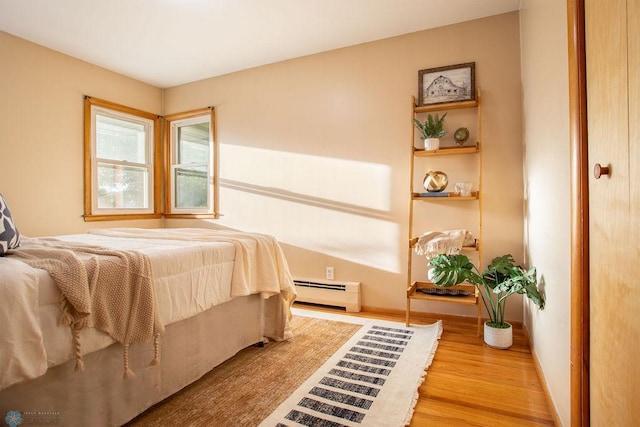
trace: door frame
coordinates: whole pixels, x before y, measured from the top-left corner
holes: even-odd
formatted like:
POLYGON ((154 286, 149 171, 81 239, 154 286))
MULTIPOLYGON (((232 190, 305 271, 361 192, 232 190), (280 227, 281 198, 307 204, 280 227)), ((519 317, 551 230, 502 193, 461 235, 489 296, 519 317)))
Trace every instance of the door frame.
POLYGON ((567 0, 569 87, 570 121, 571 183, 571 363, 571 426, 589 426, 589 336, 590 326, 589 291, 589 181, 587 122, 586 54, 585 43, 585 25, 584 0, 567 0))

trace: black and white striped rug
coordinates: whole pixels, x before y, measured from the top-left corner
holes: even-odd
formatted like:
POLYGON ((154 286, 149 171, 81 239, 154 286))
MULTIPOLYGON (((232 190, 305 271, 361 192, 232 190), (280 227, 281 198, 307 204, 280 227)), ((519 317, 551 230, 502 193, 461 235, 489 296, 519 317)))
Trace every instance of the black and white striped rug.
POLYGON ((363 325, 361 329, 348 341, 317 371, 267 418, 259 426, 324 426, 328 427, 351 426, 405 426, 411 418, 418 394, 418 389, 434 356, 442 330, 441 321, 431 325, 414 325, 407 327, 402 323, 384 321, 294 309, 294 315, 317 317, 363 325))

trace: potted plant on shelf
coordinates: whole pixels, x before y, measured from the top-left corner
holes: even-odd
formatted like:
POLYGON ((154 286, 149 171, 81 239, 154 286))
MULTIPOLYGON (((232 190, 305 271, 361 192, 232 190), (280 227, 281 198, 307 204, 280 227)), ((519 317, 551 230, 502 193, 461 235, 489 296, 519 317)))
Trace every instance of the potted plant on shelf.
POLYGON ((416 127, 421 132, 424 142, 424 146, 425 150, 431 151, 439 149, 439 138, 447 134, 443 127, 444 121, 447 114, 446 112, 441 118, 435 113, 435 118, 429 113, 424 123, 414 118, 413 120, 416 127))
POLYGON ((505 307, 508 297, 514 294, 524 294, 540 308, 544 309, 545 301, 544 297, 537 289, 536 267, 526 270, 516 264, 511 254, 504 255, 493 259, 485 271, 480 273, 476 266, 464 255, 456 255, 439 255, 432 259, 429 264, 432 268, 429 273, 431 281, 437 286, 448 287, 465 282, 472 284, 478 289, 485 307, 490 318, 484 325, 484 341, 491 347, 502 349, 506 349, 510 347, 513 341, 511 324, 504 320, 505 307))

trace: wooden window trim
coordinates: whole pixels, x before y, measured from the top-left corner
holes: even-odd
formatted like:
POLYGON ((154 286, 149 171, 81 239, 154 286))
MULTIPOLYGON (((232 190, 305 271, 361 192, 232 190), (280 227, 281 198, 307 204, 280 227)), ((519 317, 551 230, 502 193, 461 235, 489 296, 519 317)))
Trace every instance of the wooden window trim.
POLYGON ((164 184, 165 194, 164 217, 169 218, 192 219, 217 219, 220 217, 219 210, 219 181, 218 177, 219 161, 219 152, 217 138, 215 115, 215 107, 206 107, 204 108, 168 115, 164 119, 164 184), (172 213, 171 204, 171 197, 170 193, 172 176, 171 175, 172 157, 171 136, 171 122, 181 120, 202 116, 210 114, 210 123, 212 135, 212 144, 213 156, 212 173, 213 187, 212 212, 208 213, 172 213))
POLYGON ((85 96, 84 101, 84 221, 95 221, 145 219, 156 219, 162 217, 161 208, 161 186, 162 182, 161 175, 162 168, 161 145, 161 117, 157 115, 97 98, 85 96), (93 170, 91 153, 92 149, 92 128, 91 124, 92 118, 91 110, 92 106, 101 107, 151 120, 154 124, 153 147, 153 201, 153 213, 133 213, 93 214, 93 170))

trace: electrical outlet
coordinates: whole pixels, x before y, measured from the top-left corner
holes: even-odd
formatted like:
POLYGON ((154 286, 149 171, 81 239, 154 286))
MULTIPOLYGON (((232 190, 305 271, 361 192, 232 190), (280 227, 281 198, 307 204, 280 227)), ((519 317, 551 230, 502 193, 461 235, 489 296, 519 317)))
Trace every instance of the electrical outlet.
POLYGON ((326 267, 326 279, 329 280, 333 280, 334 278, 334 268, 332 267, 326 267))

